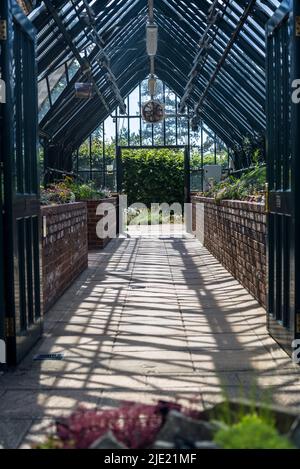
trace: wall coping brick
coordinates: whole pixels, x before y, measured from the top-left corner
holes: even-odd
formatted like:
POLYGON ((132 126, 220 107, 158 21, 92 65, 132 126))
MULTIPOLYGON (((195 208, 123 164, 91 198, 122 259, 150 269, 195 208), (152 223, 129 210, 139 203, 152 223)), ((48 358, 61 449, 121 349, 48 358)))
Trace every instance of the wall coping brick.
POLYGON ((59 204, 53 204, 49 205, 41 206, 41 212, 42 216, 44 215, 48 215, 59 214, 81 209, 87 206, 85 202, 71 202, 73 203, 59 204))
POLYGON ((100 199, 87 199, 81 202, 85 202, 89 204, 93 203, 94 204, 109 203, 113 202, 112 203, 116 204, 118 197, 116 196, 111 196, 111 197, 100 199))
POLYGON ((217 206, 249 211, 258 212, 264 214, 265 212, 265 204, 256 202, 247 201, 233 200, 223 200, 217 203, 214 198, 201 196, 192 196, 191 198, 192 202, 196 202, 202 203, 213 204, 217 206))

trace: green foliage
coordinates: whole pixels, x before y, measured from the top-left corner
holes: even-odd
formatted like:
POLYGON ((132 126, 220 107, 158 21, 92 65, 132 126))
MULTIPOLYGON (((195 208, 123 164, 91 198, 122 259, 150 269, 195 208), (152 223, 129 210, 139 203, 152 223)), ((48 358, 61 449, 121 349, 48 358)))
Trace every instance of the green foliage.
POLYGON ((107 197, 111 195, 107 189, 96 189, 93 182, 90 182, 83 184, 78 183, 73 181, 72 178, 66 177, 64 181, 50 185, 47 189, 41 188, 40 200, 42 205, 63 204, 77 201, 88 200, 100 200, 107 197))
MULTIPOLYGON (((224 151, 220 151, 222 152, 217 153, 216 158, 214 153, 209 152, 203 155, 203 165, 214 164, 218 164, 222 166, 223 168, 227 168, 228 164, 228 160, 227 153, 224 151)), ((195 152, 191 155, 191 159, 190 163, 191 169, 200 169, 201 167, 201 156, 200 154, 195 152)))
MULTIPOLYGON (((214 152, 208 152, 203 155, 203 165, 214 164, 218 164, 222 166, 223 168, 227 168, 228 166, 228 159, 227 152, 225 150, 219 151, 216 155, 216 160, 214 152)), ((190 161, 190 165, 191 169, 201 169, 201 156, 200 152, 194 149, 192 152, 190 161)))
POLYGON ((158 212, 154 211, 152 213, 151 209, 135 209, 129 208, 127 212, 127 224, 142 225, 155 224, 182 223, 182 218, 179 214, 175 214, 171 211, 170 215, 162 212, 162 211, 158 212))
POLYGON ((97 189, 94 182, 92 181, 82 184, 74 181, 70 178, 66 178, 65 183, 69 189, 73 192, 77 201, 88 200, 99 200, 110 196, 110 192, 106 189, 97 189))
POLYGON ((67 186, 65 182, 61 182, 54 184, 50 185, 47 189, 41 188, 40 197, 41 205, 50 205, 70 203, 75 201, 75 196, 71 189, 67 186))
POLYGON ((63 449, 63 444, 57 437, 53 436, 49 436, 45 441, 41 443, 34 446, 34 449, 44 450, 45 449, 63 449))
POLYGON ((242 167, 246 165, 250 166, 263 163, 265 160, 265 139, 264 135, 260 134, 254 135, 249 135, 244 138, 241 144, 235 146, 233 150, 234 150, 235 160, 239 166, 237 167, 242 167))
POLYGON ((136 202, 142 202, 148 206, 152 203, 159 203, 166 202, 170 204, 174 202, 184 203, 184 157, 182 152, 166 149, 162 150, 142 149, 133 151, 128 150, 124 150, 122 154, 124 166, 123 190, 127 195, 129 204, 136 202))
POLYGON ((239 178, 231 176, 219 183, 214 185, 210 190, 204 193, 205 196, 212 197, 218 202, 225 199, 234 200, 245 200, 251 198, 258 200, 263 198, 262 192, 264 189, 266 178, 266 167, 257 166, 255 169, 245 173, 239 178))
POLYGON ((215 160, 215 156, 214 153, 212 153, 204 154, 203 161, 203 165, 214 164, 218 164, 225 168, 229 167, 228 166, 228 159, 227 154, 225 151, 221 151, 223 152, 217 154, 215 160))
MULTIPOLYGON (((92 163, 93 169, 98 169, 102 168, 103 164, 103 139, 99 136, 93 136, 91 148, 92 163)), ((80 171, 85 170, 89 171, 91 162, 90 159, 90 155, 89 140, 85 140, 79 148, 78 157, 78 167, 80 171)), ((112 140, 112 142, 105 141, 105 164, 112 164, 115 158, 115 144, 112 140)))
POLYGON ((228 449, 293 449, 294 447, 290 441, 285 437, 280 435, 276 429, 274 423, 266 421, 255 413, 244 415, 239 422, 229 426, 225 426, 216 432, 214 440, 221 448, 228 449))

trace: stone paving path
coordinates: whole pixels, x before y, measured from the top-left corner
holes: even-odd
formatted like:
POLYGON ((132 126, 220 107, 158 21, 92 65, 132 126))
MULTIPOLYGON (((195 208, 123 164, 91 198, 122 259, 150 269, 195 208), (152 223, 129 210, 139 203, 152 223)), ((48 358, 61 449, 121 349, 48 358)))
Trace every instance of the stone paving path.
POLYGON ((0 441, 7 447, 27 447, 43 439, 45 434, 52 431, 54 418, 71 411, 80 403, 89 407, 102 406, 115 406, 121 400, 137 400, 149 403, 158 398, 174 399, 200 407, 206 407, 222 398, 222 392, 228 396, 253 395, 260 399, 271 399, 285 405, 300 405, 300 370, 265 332, 265 312, 228 272, 191 236, 178 237, 165 234, 140 237, 138 231, 132 231, 130 238, 111 241, 104 251, 91 253, 89 267, 78 279, 46 316, 44 337, 15 371, 8 372, 0 377, 0 441), (63 361, 32 361, 35 353, 63 352, 63 361))

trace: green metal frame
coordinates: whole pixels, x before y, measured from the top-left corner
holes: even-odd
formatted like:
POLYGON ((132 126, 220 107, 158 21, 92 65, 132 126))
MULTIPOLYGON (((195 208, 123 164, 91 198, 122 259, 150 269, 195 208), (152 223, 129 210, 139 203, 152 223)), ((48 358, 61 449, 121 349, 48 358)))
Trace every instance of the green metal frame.
MULTIPOLYGON (((243 143, 244 137, 264 134, 266 125, 265 100, 266 93, 265 78, 265 25, 278 6, 278 0, 266 0, 254 4, 254 0, 214 1, 214 12, 209 11, 213 3, 206 0, 187 1, 167 0, 156 0, 154 7, 154 16, 159 28, 158 52, 156 59, 156 74, 179 96, 185 96, 185 103, 192 109, 196 107, 195 116, 203 121, 232 149, 243 143), (214 13, 219 13, 215 21, 210 21, 214 13), (205 39, 209 39, 211 47, 205 47, 205 39)), ((32 13, 32 19, 38 31, 38 45, 37 54, 39 77, 41 82, 62 65, 68 70, 72 62, 82 51, 86 51, 88 63, 92 65, 92 74, 98 89, 105 101, 105 106, 97 92, 92 99, 81 103, 74 96, 74 82, 87 80, 81 66, 71 80, 67 79, 65 88, 40 122, 40 132, 53 144, 62 145, 67 158, 93 131, 118 105, 118 96, 107 82, 105 70, 99 63, 99 56, 108 57, 120 95, 124 99, 145 76, 148 66, 144 48, 145 24, 148 3, 143 0, 112 0, 108 2, 87 0, 83 3, 79 0, 47 0, 48 9, 41 7, 32 13), (92 6, 95 16, 94 24, 88 26, 82 22, 79 15, 88 13, 87 4, 92 6), (90 37, 96 32, 101 38, 101 45, 90 37), (53 4, 56 11, 55 19, 51 13, 53 4)))
POLYGON ((268 202, 268 303, 267 325, 270 333, 290 354, 292 350, 292 341, 300 336, 300 252, 298 246, 298 242, 300 234, 300 195, 299 186, 300 164, 299 154, 300 142, 299 124, 300 120, 300 104, 293 104, 291 99, 292 87, 292 81, 300 76, 300 37, 296 35, 296 17, 300 15, 300 6, 297 0, 285 0, 267 25, 267 158, 268 202))
MULTIPOLYGON (((130 105, 130 95, 126 97, 125 101, 128 114, 124 115, 118 107, 111 115, 115 122, 115 142, 116 147, 121 146, 125 148, 154 148, 158 145, 167 148, 179 146, 184 147, 183 142, 187 142, 191 153, 194 149, 198 150, 202 156, 201 165, 196 169, 190 171, 191 177, 193 184, 190 184, 193 191, 199 191, 203 190, 203 183, 202 179, 203 171, 203 148, 204 142, 203 135, 204 131, 213 141, 215 157, 215 164, 218 164, 217 155, 217 141, 221 140, 202 120, 199 123, 197 132, 192 132, 189 118, 191 111, 187 106, 185 114, 179 114, 178 109, 179 99, 172 90, 168 90, 175 95, 175 101, 174 112, 166 114, 166 118, 161 125, 161 134, 159 140, 162 143, 155 143, 155 128, 156 124, 147 124, 151 128, 152 136, 146 144, 144 125, 140 107, 138 112, 134 113, 130 105), (132 119, 138 120, 139 133, 137 143, 133 146, 130 132, 132 119), (169 118, 174 119, 173 139, 174 143, 170 144, 166 134, 167 122, 169 118), (119 137, 120 121, 126 122, 126 136, 122 136, 122 144, 119 137), (185 130, 184 135, 180 134, 181 125, 185 130)), ((102 159, 102 167, 99 167, 99 159, 100 155, 97 155, 97 162, 94 168, 95 155, 91 154, 93 136, 90 134, 88 138, 90 154, 89 153, 90 167, 83 170, 79 168, 79 148, 74 152, 73 159, 73 171, 84 180, 88 179, 93 180, 102 178, 102 187, 107 187, 111 190, 117 190, 117 187, 106 184, 107 180, 105 168, 106 158, 105 127, 105 120, 100 125, 102 135, 103 143, 101 159, 102 159)), ((58 168, 59 156, 62 149, 56 147, 53 152, 54 158, 50 165, 53 168, 58 168)), ((138 93, 140 103, 148 99, 142 92, 142 83, 138 84, 138 93)), ((166 102, 166 92, 167 88, 164 82, 162 82, 162 102, 166 102)), ((224 171, 229 171, 229 150, 224 141, 222 143, 228 155, 227 162, 227 168, 223 167, 224 171)), ((45 158, 45 171, 47 171, 48 158, 45 158)), ((65 165, 64 170, 71 171, 71 167, 65 165)), ((45 154, 49 155, 50 146, 45 154)), ((67 158, 64 163, 68 163, 67 158)))
POLYGON ((35 54, 35 29, 14 0, 5 0, 1 5, 1 16, 7 20, 7 40, 3 41, 1 53, 1 67, 7 90, 6 95, 7 102, 2 108, 3 130, 3 138, 1 142, 1 152, 3 156, 4 208, 4 237, 3 244, 5 251, 5 335, 7 346, 8 364, 13 365, 20 361, 40 336, 42 331, 40 291, 40 265, 39 261, 40 241, 40 223, 39 180, 37 160, 37 92, 35 54))
MULTIPOLYGON (((4 313, 5 309, 4 296, 4 254, 3 233, 3 203, 2 199, 3 187, 3 161, 2 156, 4 155, 0 151, 0 340, 5 340, 5 322, 4 313)), ((0 123, 0 146, 2 146, 1 138, 2 132, 2 126, 0 123)))

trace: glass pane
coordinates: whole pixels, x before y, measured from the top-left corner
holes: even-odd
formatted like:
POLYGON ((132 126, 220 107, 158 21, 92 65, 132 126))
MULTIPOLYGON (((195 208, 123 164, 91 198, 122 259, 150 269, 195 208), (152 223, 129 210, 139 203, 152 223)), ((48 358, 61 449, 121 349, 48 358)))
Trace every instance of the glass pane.
POLYGON ((140 119, 138 118, 130 118, 129 122, 130 128, 130 145, 140 145, 140 119))
POLYGON ((163 82, 160 80, 156 80, 156 97, 159 101, 163 102, 163 90, 164 90, 163 86, 163 82))
POLYGON ((93 132, 92 137, 92 169, 102 170, 103 164, 103 126, 101 125, 93 132))
POLYGON ((166 118, 165 121, 166 143, 166 145, 175 145, 176 143, 176 119, 172 117, 173 118, 166 118))
POLYGON ((190 150, 192 151, 191 152, 190 165, 191 169, 195 169, 196 170, 201 169, 201 149, 199 148, 194 148, 190 150))
POLYGON ((103 141, 101 137, 93 135, 92 142, 92 168, 95 169, 102 169, 103 165, 103 141))
POLYGON ((75 59, 69 64, 68 69, 69 80, 71 80, 78 70, 79 68, 79 64, 77 60, 75 59))
POLYGON ((98 189, 102 188, 104 184, 103 175, 103 171, 93 171, 91 174, 91 178, 94 183, 95 187, 98 189))
POLYGON ((184 145, 188 143, 188 119, 185 117, 178 117, 177 130, 178 136, 177 143, 180 145, 184 145))
POLYGON ((90 171, 90 167, 89 148, 89 141, 88 139, 80 146, 78 154, 78 169, 81 171, 90 171))
POLYGON ((42 120, 49 110, 50 108, 50 103, 48 95, 47 95, 46 99, 43 102, 39 110, 39 123, 42 120))
POLYGON ((129 113, 131 116, 135 115, 139 115, 140 113, 139 93, 139 87, 138 87, 130 94, 129 99, 129 113))
POLYGON ((141 83, 141 98, 142 104, 149 100, 150 100, 150 96, 148 92, 148 82, 149 81, 145 80, 141 83))
POLYGON ((165 91, 165 108, 166 114, 175 114, 175 110, 176 100, 175 94, 168 88, 166 86, 165 91))
POLYGON ((197 131, 193 132, 190 125, 190 145, 192 146, 194 145, 201 146, 201 127, 199 124, 197 131))
POLYGON ((145 145, 152 145, 152 124, 147 123, 143 121, 142 122, 142 144, 145 145))
POLYGON ((163 122, 161 122, 154 125, 153 126, 154 144, 157 145, 163 145, 164 143, 164 127, 163 122))
POLYGON ((128 120, 127 116, 123 116, 125 117, 119 117, 117 118, 118 124, 118 144, 124 146, 128 146, 128 141, 129 131, 128 124, 128 120))
POLYGON ((102 124, 93 132, 92 136, 101 140, 103 139, 103 126, 102 124))
POLYGON ((90 179, 90 171, 79 171, 78 173, 80 181, 84 183, 89 181, 90 179))
POLYGON ((110 143, 115 140, 115 136, 116 128, 115 119, 110 116, 105 120, 104 127, 105 142, 110 143))
POLYGON ((209 130, 209 129, 205 128, 205 130, 203 130, 203 145, 204 161, 204 165, 207 164, 214 164, 215 162, 214 149, 214 133, 209 130))
MULTIPOLYGON (((52 104, 55 102, 61 93, 65 88, 67 85, 67 81, 65 72, 64 72, 54 86, 51 91, 51 94, 52 104)), ((49 76, 49 78, 50 83, 53 79, 54 82, 55 80, 52 73, 52 79, 49 76)))
POLYGON ((224 168, 227 168, 228 166, 228 159, 227 150, 226 146, 223 141, 216 136, 216 163, 220 165, 224 168))

